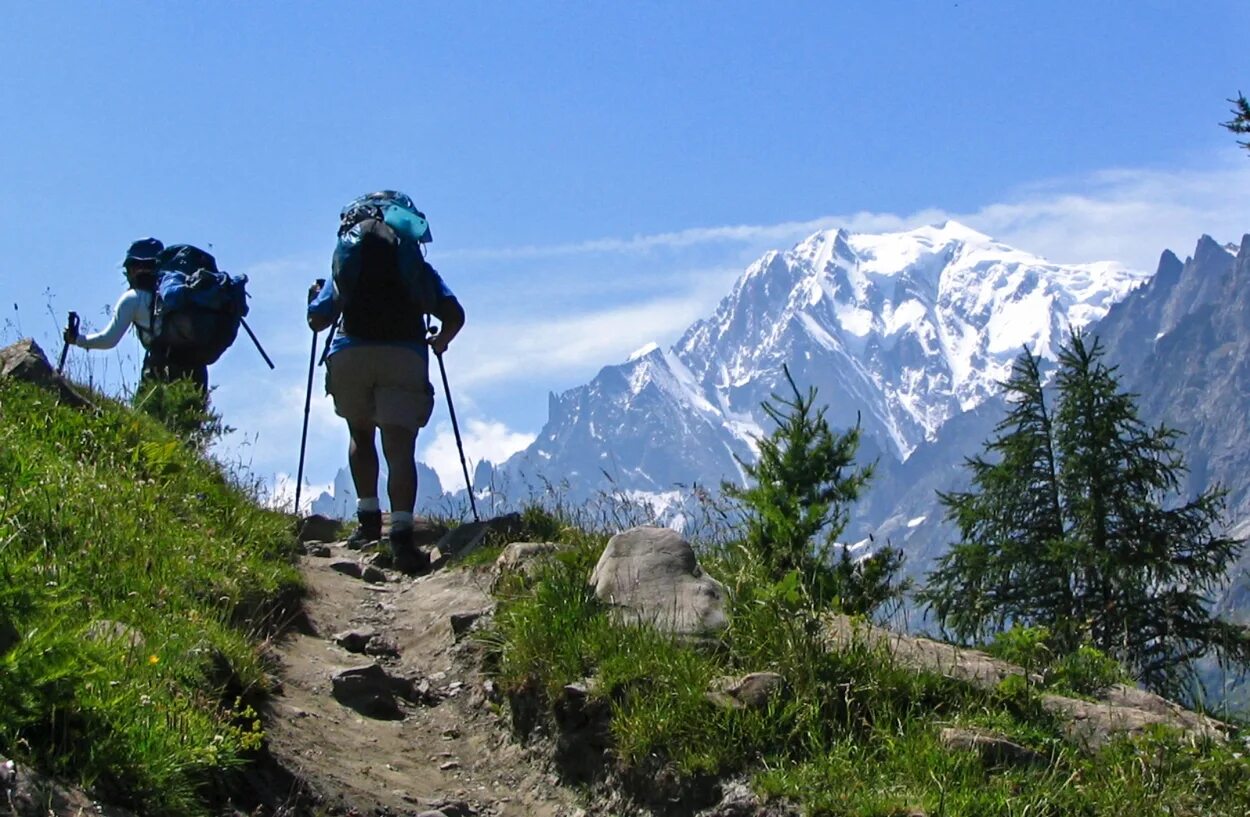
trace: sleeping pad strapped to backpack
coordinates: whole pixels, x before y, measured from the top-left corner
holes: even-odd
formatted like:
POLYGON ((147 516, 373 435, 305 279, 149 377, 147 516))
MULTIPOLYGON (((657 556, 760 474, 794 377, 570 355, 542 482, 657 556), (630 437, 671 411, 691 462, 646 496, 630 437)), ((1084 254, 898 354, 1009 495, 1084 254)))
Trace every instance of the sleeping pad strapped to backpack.
POLYGON ((214 363, 235 340, 242 320, 248 311, 245 288, 247 277, 230 275, 219 271, 212 255, 192 245, 175 245, 165 248, 158 256, 152 322, 154 344, 177 351, 179 358, 188 364, 207 365, 214 363))

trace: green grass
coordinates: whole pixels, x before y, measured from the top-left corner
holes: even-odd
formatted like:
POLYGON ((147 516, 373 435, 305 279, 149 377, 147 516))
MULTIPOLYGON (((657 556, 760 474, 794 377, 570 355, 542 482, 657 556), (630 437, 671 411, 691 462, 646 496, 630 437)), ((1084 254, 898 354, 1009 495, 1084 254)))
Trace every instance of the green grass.
POLYGON ((1198 744, 1162 730, 1088 755, 1061 739, 1060 724, 1041 709, 1032 690, 984 690, 932 673, 897 666, 884 650, 861 645, 835 652, 822 648, 816 619, 784 585, 769 585, 740 551, 729 545, 703 554, 704 567, 731 588, 731 625, 725 636, 712 644, 692 645, 647 628, 615 626, 586 582, 608 534, 580 529, 555 515, 531 511, 528 521, 545 526, 545 539, 570 545, 534 585, 506 584, 492 631, 486 635, 500 684, 507 692, 534 691, 549 708, 557 705, 563 685, 592 678, 591 695, 611 710, 611 765, 621 781, 636 781, 635 796, 673 795, 658 782, 673 774, 689 788, 710 776, 746 774, 761 794, 791 799, 810 815, 906 815, 918 809, 929 815, 1244 815, 1250 812, 1250 767, 1239 739, 1227 746, 1198 744), (942 728, 954 725, 992 729, 1039 752, 1048 762, 1028 767, 988 769, 976 755, 943 749, 938 737, 942 728), (704 695, 713 678, 765 670, 782 673, 789 688, 765 710, 725 710, 712 705, 704 695))
POLYGON ((146 813, 185 815, 204 813, 216 786, 261 743, 262 733, 254 708, 266 697, 268 680, 256 645, 290 608, 300 589, 289 518, 258 507, 252 493, 148 416, 99 397, 100 412, 77 411, 58 405, 50 394, 26 384, 0 382, 0 618, 19 639, 6 650, 0 648, 0 754, 33 763, 92 787, 101 797, 146 813), (124 625, 136 638, 108 638, 109 621, 124 625))

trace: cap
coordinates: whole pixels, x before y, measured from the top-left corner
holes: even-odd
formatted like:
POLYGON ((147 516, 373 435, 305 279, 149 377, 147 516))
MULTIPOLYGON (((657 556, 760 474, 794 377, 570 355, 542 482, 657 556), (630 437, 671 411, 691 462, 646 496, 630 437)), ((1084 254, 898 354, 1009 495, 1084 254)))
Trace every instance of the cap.
POLYGON ((124 261, 155 261, 160 252, 164 249, 163 243, 156 238, 146 237, 132 242, 127 251, 124 261))

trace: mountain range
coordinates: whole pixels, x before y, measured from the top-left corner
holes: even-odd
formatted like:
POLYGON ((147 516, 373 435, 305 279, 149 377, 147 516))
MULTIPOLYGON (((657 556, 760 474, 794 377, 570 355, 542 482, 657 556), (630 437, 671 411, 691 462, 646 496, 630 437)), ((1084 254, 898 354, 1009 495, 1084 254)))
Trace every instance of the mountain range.
POLYGON ((590 383, 549 398, 549 420, 532 445, 500 466, 511 483, 537 475, 567 479, 580 492, 612 484, 618 489, 665 494, 679 484, 719 485, 722 479, 742 480, 740 460, 754 457, 753 440, 768 431, 761 404, 785 387, 783 365, 802 388, 814 387, 834 427, 862 426, 862 458, 906 462, 920 446, 936 441, 946 423, 991 399, 1024 345, 1050 359, 1069 326, 1083 327, 1104 316, 1111 306, 1149 278, 1114 262, 1060 265, 1005 245, 954 221, 901 233, 859 234, 839 230, 818 232, 785 252, 769 252, 746 269, 711 317, 696 322, 668 350, 649 344, 623 363, 603 368, 590 383))
MULTIPOLYGON (((1083 328, 1099 337, 1124 389, 1136 393, 1142 419, 1181 429, 1180 446, 1190 470, 1184 490, 1191 495, 1216 482, 1228 489, 1228 517, 1237 533, 1250 533, 1250 435, 1244 406, 1250 397, 1250 236, 1228 245, 1203 235, 1185 260, 1167 249, 1153 274, 1110 261, 1076 265, 1055 263, 995 240, 955 221, 904 232, 867 234, 836 230, 817 232, 788 250, 769 252, 748 267, 710 317, 697 321, 669 348, 648 344, 623 362, 606 366, 586 384, 549 397, 548 420, 532 444, 497 467, 480 462, 473 478, 476 491, 502 493, 514 504, 555 489, 572 504, 605 492, 645 502, 675 522, 696 485, 711 488, 745 478, 740 462, 754 459, 754 440, 772 429, 760 404, 786 390, 784 365, 801 389, 814 388, 834 427, 861 426, 860 462, 877 464, 869 489, 851 513, 844 540, 854 547, 890 542, 907 552, 909 572, 920 577, 953 539, 935 494, 965 486, 964 459, 979 452, 1005 410, 998 387, 1025 346, 1051 364, 1068 327, 1083 328)), ((1249 563, 1235 566, 1236 581, 1223 603, 1231 609, 1250 611, 1250 581, 1242 577, 1249 563)), ((436 501, 437 476, 422 471, 422 507, 436 501)), ((337 490, 318 499, 321 507, 343 510, 337 490)))

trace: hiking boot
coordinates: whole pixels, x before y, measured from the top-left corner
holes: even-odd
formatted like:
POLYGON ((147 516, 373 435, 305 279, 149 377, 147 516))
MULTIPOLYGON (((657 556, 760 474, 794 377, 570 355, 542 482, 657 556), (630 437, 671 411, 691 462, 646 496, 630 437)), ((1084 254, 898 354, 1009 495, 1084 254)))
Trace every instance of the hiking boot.
POLYGON ((382 511, 357 511, 358 526, 352 533, 345 542, 346 548, 358 550, 381 539, 382 535, 382 511))
POLYGON ((389 537, 389 543, 392 561, 394 568, 406 574, 422 574, 428 571, 430 566, 430 557, 425 551, 415 545, 413 531, 409 529, 391 530, 389 537))

